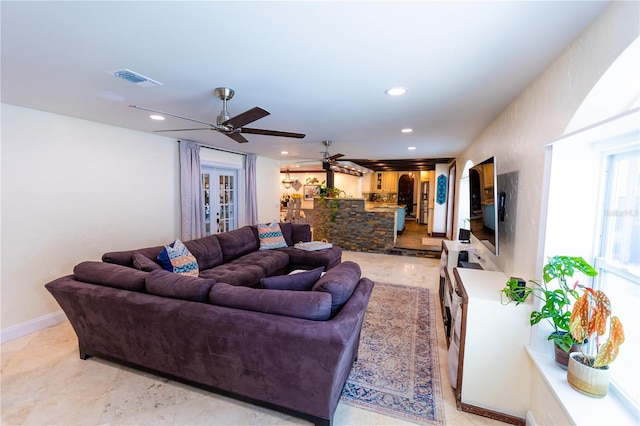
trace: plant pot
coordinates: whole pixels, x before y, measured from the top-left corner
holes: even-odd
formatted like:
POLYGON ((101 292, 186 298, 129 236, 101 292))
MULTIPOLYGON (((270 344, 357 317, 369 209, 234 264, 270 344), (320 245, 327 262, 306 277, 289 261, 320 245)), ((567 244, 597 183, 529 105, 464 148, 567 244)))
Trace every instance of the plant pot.
MULTIPOLYGON (((569 353, 580 352, 580 345, 576 344, 572 345, 572 346, 569 352, 564 351, 555 341, 553 341, 554 351, 554 358, 557 365, 564 370, 568 370, 569 357, 569 353)), ((560 331, 562 332, 552 333, 551 336, 556 336, 554 335, 563 336, 568 332, 560 331)), ((585 341, 586 344, 589 341, 585 341)))
POLYGON ((592 361, 593 357, 586 356, 579 352, 569 354, 569 361, 567 379, 570 385, 578 391, 590 397, 601 398, 607 394, 610 380, 610 370, 609 366, 595 368, 584 364, 581 360, 587 358, 592 361))
POLYGON ((554 355, 556 364, 563 369, 568 370, 569 358, 570 353, 580 352, 580 346, 576 344, 571 346, 570 352, 564 351, 558 344, 554 342, 554 355))

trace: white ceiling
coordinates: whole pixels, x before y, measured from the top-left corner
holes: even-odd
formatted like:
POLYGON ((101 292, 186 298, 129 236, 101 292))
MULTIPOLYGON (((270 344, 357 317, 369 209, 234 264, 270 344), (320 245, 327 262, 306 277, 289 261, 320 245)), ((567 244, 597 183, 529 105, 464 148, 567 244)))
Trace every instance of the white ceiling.
POLYGON ((309 1, 213 2, 154 1, 62 2, 1 1, 2 58, 1 92, 2 102, 142 131, 196 127, 196 123, 169 117, 162 124, 148 119, 149 113, 127 107, 134 104, 213 123, 223 104, 211 92, 218 86, 232 87, 236 92, 228 107, 232 117, 257 105, 272 113, 248 127, 306 133, 304 140, 246 134, 249 143, 239 144, 217 131, 162 133, 171 138, 193 140, 206 145, 286 160, 280 151, 289 150, 290 163, 304 157, 321 158, 322 140, 334 141, 329 153, 344 153, 344 158, 393 159, 456 157, 608 4, 594 1, 532 1, 472 2, 441 1, 313 2, 309 1), (163 83, 162 87, 143 88, 111 76, 107 72, 126 68, 163 83), (393 86, 405 86, 409 92, 401 97, 386 96, 384 90, 393 86), (411 134, 399 133, 404 126, 415 129, 411 134))

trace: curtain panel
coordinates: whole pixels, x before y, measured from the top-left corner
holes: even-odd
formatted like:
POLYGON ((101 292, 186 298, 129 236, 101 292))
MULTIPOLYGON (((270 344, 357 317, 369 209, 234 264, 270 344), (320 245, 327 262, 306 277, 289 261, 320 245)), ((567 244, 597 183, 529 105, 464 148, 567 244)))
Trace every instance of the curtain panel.
POLYGON ((206 236, 205 222, 204 217, 204 205, 202 185, 200 155, 200 146, 195 143, 187 141, 180 141, 180 178, 181 200, 181 238, 184 242, 206 236))
POLYGON ((245 168, 246 202, 247 206, 246 211, 246 224, 254 225, 258 223, 257 193, 256 184, 257 186, 256 165, 256 155, 251 154, 247 154, 245 168))

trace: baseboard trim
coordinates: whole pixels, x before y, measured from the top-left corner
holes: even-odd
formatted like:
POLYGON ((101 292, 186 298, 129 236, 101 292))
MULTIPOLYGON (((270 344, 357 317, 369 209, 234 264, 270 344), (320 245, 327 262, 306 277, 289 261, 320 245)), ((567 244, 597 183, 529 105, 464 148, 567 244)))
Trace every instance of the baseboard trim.
POLYGON ((27 335, 41 330, 51 326, 59 324, 67 320, 66 314, 61 310, 55 312, 3 329, 0 332, 0 344, 8 342, 27 335))
POLYGON ((532 412, 531 411, 527 411, 525 419, 525 422, 526 426, 536 426, 537 424, 534 417, 532 412))

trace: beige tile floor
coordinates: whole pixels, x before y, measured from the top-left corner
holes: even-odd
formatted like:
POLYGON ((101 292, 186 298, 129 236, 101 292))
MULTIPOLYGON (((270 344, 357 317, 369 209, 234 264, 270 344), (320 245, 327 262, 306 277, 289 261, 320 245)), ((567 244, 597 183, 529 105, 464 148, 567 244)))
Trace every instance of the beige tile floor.
MULTIPOLYGON (((75 335, 70 324, 66 322, 1 345, 0 404, 2 425, 265 425, 309 425, 306 421, 234 400, 96 358, 85 361, 79 359, 75 335)), ((437 297, 439 261, 434 259, 351 252, 344 252, 343 259, 359 262, 364 275, 375 281, 425 287, 433 290, 433 296, 437 297)), ((435 315, 438 319, 438 343, 447 425, 493 425, 502 423, 456 410, 454 397, 446 369, 446 350, 441 315, 435 315)), ((339 403, 334 419, 334 425, 411 425, 396 419, 339 403)), ((434 298, 434 304, 439 313, 439 305, 434 298)))

